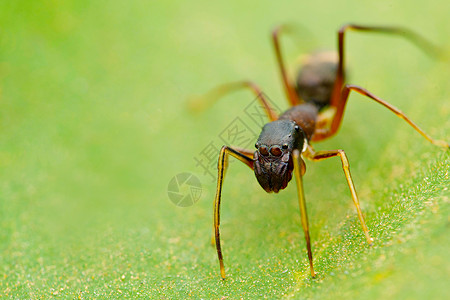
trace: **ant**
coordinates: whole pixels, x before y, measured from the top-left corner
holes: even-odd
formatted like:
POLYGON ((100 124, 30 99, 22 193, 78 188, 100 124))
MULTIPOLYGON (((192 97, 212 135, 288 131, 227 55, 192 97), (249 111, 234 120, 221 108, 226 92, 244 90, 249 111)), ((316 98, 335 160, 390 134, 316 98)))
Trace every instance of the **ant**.
POLYGON ((218 161, 218 176, 214 207, 214 236, 220 267, 221 278, 226 279, 219 232, 221 194, 229 154, 245 164, 253 170, 258 182, 265 191, 277 193, 286 187, 294 174, 296 181, 302 225, 305 237, 311 276, 315 277, 310 239, 307 213, 302 180, 306 170, 303 158, 313 161, 319 161, 338 156, 341 160, 344 173, 367 243, 371 246, 373 242, 366 225, 354 184, 351 176, 348 158, 343 150, 315 151, 311 144, 332 137, 339 129, 349 95, 351 91, 361 94, 382 105, 404 120, 432 144, 450 149, 449 144, 442 140, 435 140, 428 135, 400 110, 360 86, 345 83, 344 37, 347 30, 393 34, 406 38, 429 53, 437 54, 436 48, 421 36, 405 28, 381 26, 365 26, 348 24, 341 27, 338 32, 338 52, 315 52, 308 57, 299 71, 294 83, 288 78, 280 48, 280 34, 290 29, 288 26, 278 26, 272 32, 272 40, 284 90, 291 107, 278 117, 259 87, 251 81, 240 81, 222 85, 204 95, 193 104, 197 105, 207 101, 214 101, 233 91, 245 88, 253 92, 262 106, 270 121, 263 127, 255 146, 257 151, 227 146, 221 148, 218 161))

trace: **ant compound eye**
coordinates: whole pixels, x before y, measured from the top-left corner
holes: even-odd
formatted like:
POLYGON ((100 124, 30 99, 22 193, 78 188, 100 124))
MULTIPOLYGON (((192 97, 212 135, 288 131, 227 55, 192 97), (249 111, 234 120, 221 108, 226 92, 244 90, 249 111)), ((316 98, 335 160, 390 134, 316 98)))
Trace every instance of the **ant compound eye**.
POLYGON ((283 144, 282 147, 282 149, 286 150, 287 148, 288 150, 288 144, 283 144))
POLYGON ((257 150, 259 146, 258 143, 255 143, 255 147, 257 150))
POLYGON ((262 146, 259 148, 259 152, 263 155, 265 156, 269 155, 269 154, 268 150, 266 146, 262 146))
POLYGON ((281 156, 282 152, 280 148, 278 146, 274 146, 272 147, 271 147, 270 151, 272 155, 277 156, 281 156))
POLYGON ((299 126, 297 125, 295 125, 294 129, 297 131, 299 131, 299 126))

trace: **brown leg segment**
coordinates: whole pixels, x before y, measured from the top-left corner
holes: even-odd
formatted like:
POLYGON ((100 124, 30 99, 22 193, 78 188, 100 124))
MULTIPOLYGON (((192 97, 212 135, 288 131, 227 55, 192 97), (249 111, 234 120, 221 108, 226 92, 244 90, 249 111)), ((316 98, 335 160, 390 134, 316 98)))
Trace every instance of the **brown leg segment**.
POLYGON ((406 28, 399 27, 379 26, 364 26, 353 24, 348 24, 343 26, 342 26, 338 32, 338 51, 339 59, 336 77, 333 89, 331 101, 331 106, 337 106, 340 99, 341 89, 345 82, 345 67, 344 44, 344 36, 346 31, 349 30, 379 33, 396 34, 409 40, 425 51, 429 55, 433 57, 437 57, 441 55, 446 55, 443 51, 418 34, 406 28))
MULTIPOLYGON (((220 151, 218 163, 218 179, 217 183, 216 194, 214 204, 214 233, 216 246, 220 267, 221 278, 225 280, 225 270, 224 266, 222 253, 221 248, 219 227, 220 225, 220 209, 221 195, 224 177, 226 171, 228 155, 231 155, 247 165, 253 170, 253 160, 244 154, 237 151, 227 146, 223 146, 220 151)), ((246 150, 247 153, 251 150, 246 150)))
POLYGON ((404 120, 418 132, 427 140, 433 144, 439 146, 446 148, 450 148, 449 144, 442 140, 436 140, 432 138, 428 135, 400 110, 392 105, 376 96, 365 89, 361 87, 354 85, 346 85, 342 91, 341 98, 336 108, 336 112, 333 119, 331 123, 331 128, 325 133, 319 133, 313 137, 313 140, 318 141, 333 135, 336 133, 341 123, 346 104, 349 96, 350 91, 354 91, 371 99, 387 108, 391 111, 396 115, 404 120))
POLYGON ((368 244, 372 246, 373 240, 369 234, 369 232, 362 213, 354 184, 351 177, 350 169, 348 160, 346 155, 344 151, 342 150, 320 151, 316 152, 310 145, 304 155, 309 159, 313 161, 317 161, 325 159, 332 157, 339 156, 341 160, 344 173, 352 196, 353 201, 357 211, 360 222, 366 238, 368 244))
MULTIPOLYGON (((246 157, 253 161, 254 154, 256 150, 245 149, 243 148, 237 147, 233 147, 233 149, 243 155, 248 156, 246 157)), ((249 167, 253 169, 252 165, 251 167, 250 165, 249 167)))
POLYGON ((256 84, 250 81, 240 81, 238 82, 234 82, 221 85, 213 89, 204 95, 200 97, 195 97, 189 100, 188 104, 190 108, 195 111, 203 110, 216 101, 227 94, 244 88, 249 89, 253 92, 262 105, 270 121, 278 120, 278 115, 271 107, 263 92, 261 90, 256 84))
POLYGON ((299 150, 295 149, 293 152, 294 172, 296 180, 298 195, 300 212, 301 214, 301 221, 305 237, 310 268, 311 275, 313 278, 317 275, 314 271, 312 253, 310 240, 308 219, 305 199, 304 194, 302 178, 302 161, 299 150))
POLYGON ((294 106, 299 104, 302 102, 295 90, 294 86, 289 80, 287 73, 281 53, 280 45, 279 40, 279 36, 282 31, 286 31, 290 28, 282 25, 275 28, 272 33, 272 38, 276 56, 282 79, 283 83, 283 86, 285 90, 286 96, 291 106, 294 106))

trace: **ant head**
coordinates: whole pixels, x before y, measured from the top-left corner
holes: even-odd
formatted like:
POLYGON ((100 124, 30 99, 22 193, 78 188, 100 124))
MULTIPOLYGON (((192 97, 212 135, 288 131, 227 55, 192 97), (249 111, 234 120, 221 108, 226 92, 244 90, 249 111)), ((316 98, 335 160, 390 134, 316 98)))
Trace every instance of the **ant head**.
POLYGON ((258 140, 255 145, 257 149, 254 155, 254 171, 258 181, 262 188, 268 192, 273 192, 277 193, 280 190, 285 188, 292 177, 293 163, 291 152, 295 149, 299 149, 302 152, 306 139, 303 130, 294 122, 290 120, 279 120, 266 124, 263 128, 258 140))

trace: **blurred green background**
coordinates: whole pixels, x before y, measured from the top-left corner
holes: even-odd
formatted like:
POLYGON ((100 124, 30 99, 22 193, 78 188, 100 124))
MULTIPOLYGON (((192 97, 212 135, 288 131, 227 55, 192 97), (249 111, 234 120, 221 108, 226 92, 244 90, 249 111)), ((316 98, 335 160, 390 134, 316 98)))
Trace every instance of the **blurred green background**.
MULTIPOLYGON (((211 141, 220 146, 219 134, 254 100, 246 91, 226 98, 201 114, 191 114, 186 108, 187 99, 221 83, 252 78, 279 107, 287 109, 269 37, 273 25, 289 22, 308 28, 309 33, 295 40, 283 38, 282 42, 287 61, 293 67, 299 55, 315 49, 336 49, 336 30, 345 22, 402 25, 413 29, 448 50, 450 4, 446 1, 338 1, 229 1, 225 2, 187 1, 0 1, 0 296, 14 298, 223 298, 295 298, 436 299, 448 296, 447 279, 450 275, 449 250, 449 153, 430 144, 390 112, 358 95, 352 95, 338 136, 315 147, 319 149, 345 149, 350 160, 353 175, 375 246, 366 247, 338 159, 307 165, 305 184, 317 279, 310 279, 294 184, 276 196, 264 193, 246 166, 232 163, 225 182, 222 213, 222 237, 228 280, 221 282, 215 249, 209 245, 215 183, 193 160, 211 141), (203 189, 200 201, 187 208, 176 207, 167 197, 167 185, 174 175, 188 171, 201 179, 203 189)), ((402 109, 433 137, 450 140, 449 61, 434 60, 403 39, 350 32, 347 44, 351 83, 361 85, 402 109)))

